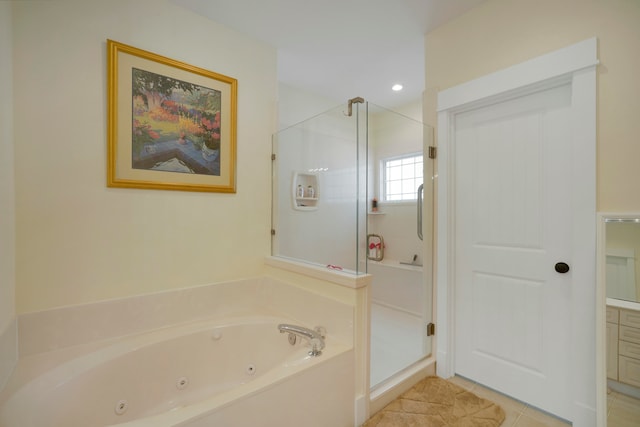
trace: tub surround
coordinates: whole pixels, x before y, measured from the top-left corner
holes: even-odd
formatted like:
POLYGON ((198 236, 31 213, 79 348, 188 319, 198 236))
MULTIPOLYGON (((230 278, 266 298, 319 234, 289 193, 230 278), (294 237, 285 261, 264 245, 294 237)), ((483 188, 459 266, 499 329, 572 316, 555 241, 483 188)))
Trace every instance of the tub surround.
MULTIPOLYGON (((354 355, 354 305, 308 291, 303 288, 272 277, 259 277, 76 306, 66 307, 21 315, 18 320, 20 339, 20 359, 14 372, 0 396, 0 406, 25 386, 42 375, 49 375, 74 360, 88 360, 106 350, 117 348, 129 340, 143 339, 193 325, 219 323, 234 319, 261 316, 265 318, 276 316, 282 320, 310 327, 322 324, 328 332, 327 348, 314 364, 311 373, 305 370, 294 372, 295 377, 301 376, 323 385, 314 396, 332 400, 339 394, 343 404, 338 416, 331 420, 331 425, 350 425, 354 418, 354 386, 355 382, 354 355), (341 391, 337 393, 322 362, 329 359, 339 374, 341 391), (350 418, 347 424, 342 421, 346 415, 350 418)), ((262 389, 257 382, 254 401, 257 406, 264 394, 289 398, 305 394, 293 383, 282 390, 269 386, 262 389)), ((254 412, 252 405, 226 402, 248 417, 254 412)), ((275 335, 286 343, 286 337, 280 335, 274 326, 275 335)), ((227 415, 219 414, 210 419, 224 419, 227 415)), ((274 414, 274 423, 280 418, 274 414)))
POLYGON ((307 325, 321 325, 341 342, 353 345, 353 307, 326 297, 320 296, 269 277, 254 278, 139 296, 49 310, 22 315, 18 317, 19 349, 19 363, 2 394, 10 393, 11 388, 62 362, 108 345, 125 337, 201 320, 220 319, 245 315, 284 313, 294 321, 307 325))
MULTIPOLYGON (((294 284, 304 283, 304 290, 329 297, 342 302, 354 308, 354 339, 355 363, 356 404, 355 425, 360 425, 367 420, 370 409, 369 355, 370 341, 370 327, 371 285, 373 276, 369 274, 363 274, 357 275, 282 257, 267 257, 266 262, 266 271, 269 276, 294 284)), ((314 307, 305 307, 306 310, 314 307)))
MULTIPOLYGON (((0 405, 0 425, 34 427, 45 425, 57 426, 80 425, 108 425, 124 423, 133 426, 161 426, 190 425, 195 418, 234 420, 224 425, 239 425, 235 419, 227 417, 226 405, 242 406, 245 412, 253 412, 254 408, 247 405, 246 398, 255 394, 263 395, 285 383, 287 390, 298 386, 304 372, 329 364, 333 368, 323 373, 324 379, 339 385, 342 404, 337 406, 331 419, 319 417, 322 422, 345 427, 353 418, 353 405, 348 402, 353 399, 353 348, 327 335, 327 347, 321 356, 309 357, 307 344, 300 342, 292 347, 277 329, 277 325, 291 319, 265 315, 255 315, 200 321, 113 340, 108 345, 64 361, 47 370, 12 393, 0 405), (40 408, 34 414, 32 407, 40 408)), ((331 388, 316 389, 315 380, 303 384, 317 393, 295 399, 295 394, 288 398, 297 405, 308 407, 311 399, 331 400, 336 391, 331 388)), ((289 419, 273 418, 273 425, 281 425, 289 419)), ((282 408, 284 401, 270 400, 271 405, 282 408)), ((32 356, 43 362, 43 355, 32 356)), ((69 354, 71 347, 61 352, 69 354)))
POLYGON ((169 291, 47 310, 20 315, 18 319, 19 353, 21 358, 31 355, 86 343, 124 336, 197 320, 260 313, 272 313, 281 310, 294 312, 294 318, 302 320, 309 319, 310 324, 319 318, 321 309, 331 307, 330 313, 337 311, 330 319, 331 324, 323 325, 332 333, 341 334, 341 340, 353 340, 345 328, 350 328, 353 308, 321 296, 310 294, 301 289, 267 277, 253 278, 169 291))
POLYGON ((371 282, 371 276, 366 274, 357 275, 349 272, 341 271, 338 267, 329 265, 325 267, 320 265, 307 263, 283 257, 267 257, 265 261, 267 265, 275 267, 333 283, 347 288, 358 289, 368 286, 371 282))

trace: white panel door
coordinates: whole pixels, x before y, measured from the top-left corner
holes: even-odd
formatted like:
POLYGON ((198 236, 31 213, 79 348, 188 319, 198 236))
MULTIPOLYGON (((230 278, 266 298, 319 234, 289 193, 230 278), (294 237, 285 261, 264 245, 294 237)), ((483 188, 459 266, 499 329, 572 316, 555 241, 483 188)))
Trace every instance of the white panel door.
POLYGON ((455 115, 455 305, 455 369, 457 373, 566 419, 571 419, 571 373, 569 356, 571 352, 571 273, 556 272, 556 264, 563 262, 571 266, 571 180, 567 177, 571 167, 571 85, 566 84, 455 115))

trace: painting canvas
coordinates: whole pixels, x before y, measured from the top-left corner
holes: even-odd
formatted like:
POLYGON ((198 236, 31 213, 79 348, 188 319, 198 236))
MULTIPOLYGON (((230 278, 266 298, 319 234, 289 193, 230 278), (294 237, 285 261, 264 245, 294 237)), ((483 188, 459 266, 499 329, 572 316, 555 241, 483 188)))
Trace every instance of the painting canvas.
POLYGON ((132 167, 138 169, 160 170, 184 173, 196 173, 220 176, 220 138, 221 92, 214 89, 203 87, 150 72, 133 68, 132 106, 133 113, 132 140, 132 167))
POLYGON ((114 187, 126 187, 199 191, 235 192, 236 114, 237 81, 231 78, 109 40, 109 148, 108 185, 114 187))

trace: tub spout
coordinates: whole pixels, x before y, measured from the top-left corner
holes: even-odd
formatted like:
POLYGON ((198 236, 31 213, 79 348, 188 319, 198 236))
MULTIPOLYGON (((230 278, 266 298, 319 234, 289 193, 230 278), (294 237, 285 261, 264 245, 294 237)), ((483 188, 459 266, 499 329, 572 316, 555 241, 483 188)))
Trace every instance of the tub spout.
POLYGON ((324 339, 326 333, 323 327, 317 327, 313 330, 300 326, 289 324, 279 324, 278 327, 280 333, 289 333, 289 342, 295 345, 295 337, 298 336, 307 339, 311 346, 311 350, 307 353, 313 357, 321 355, 325 345, 324 339))

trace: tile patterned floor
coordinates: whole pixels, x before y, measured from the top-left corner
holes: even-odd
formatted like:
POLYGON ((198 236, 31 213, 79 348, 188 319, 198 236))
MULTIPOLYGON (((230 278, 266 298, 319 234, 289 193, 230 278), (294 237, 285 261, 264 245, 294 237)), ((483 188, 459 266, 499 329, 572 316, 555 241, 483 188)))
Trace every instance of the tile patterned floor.
POLYGON ((435 376, 427 376, 411 388, 371 417, 362 427, 416 427, 420 426, 439 427, 449 427, 453 426, 462 427, 498 427, 505 418, 504 410, 497 404, 474 394, 468 390, 451 382, 435 376))
MULTIPOLYGON (((523 403, 462 377, 457 376, 449 380, 454 383, 469 390, 480 397, 493 401, 502 407, 507 416, 501 427, 561 427, 571 426, 571 424, 523 403)), ((612 391, 608 395, 608 415, 607 427, 640 427, 640 400, 612 391)))
POLYGON ((501 427, 562 427, 571 426, 571 424, 532 407, 522 402, 516 400, 462 377, 457 376, 449 380, 462 387, 467 389, 478 396, 492 401, 502 407, 505 412, 506 417, 501 427))
POLYGON ((640 400, 628 396, 614 391, 609 391, 607 398, 608 415, 607 418, 607 427, 635 427, 640 426, 640 400))
MULTIPOLYGON (((414 344, 420 343, 421 324, 420 319, 415 319, 403 313, 374 304, 372 316, 372 339, 371 384, 375 385, 421 357, 421 347, 414 344)), ((454 377, 451 381, 479 396, 491 400, 501 406, 507 415, 501 427, 565 427, 571 424, 497 392, 489 389, 462 377, 454 377)), ((608 427, 640 427, 640 400, 632 398, 612 390, 608 395, 608 427)))

